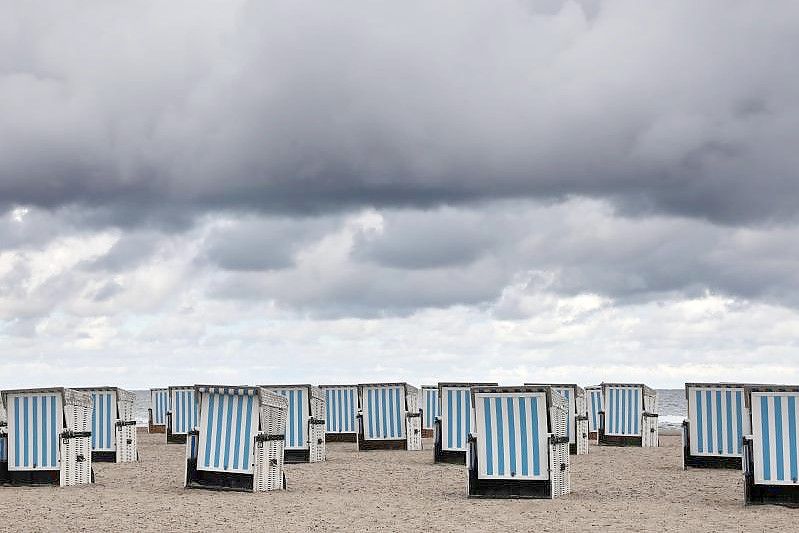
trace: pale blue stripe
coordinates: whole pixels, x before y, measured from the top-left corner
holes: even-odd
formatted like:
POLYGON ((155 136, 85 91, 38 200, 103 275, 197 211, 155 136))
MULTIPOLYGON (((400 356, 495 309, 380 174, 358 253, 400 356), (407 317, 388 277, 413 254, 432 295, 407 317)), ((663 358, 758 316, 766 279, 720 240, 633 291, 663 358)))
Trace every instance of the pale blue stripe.
POLYGON ((463 436, 462 427, 462 416, 463 412, 462 407, 462 399, 463 391, 458 390, 457 393, 457 426, 456 430, 457 440, 457 448, 459 449, 463 447, 462 440, 463 436))
POLYGON ((515 475, 517 471, 516 459, 515 436, 516 436, 515 427, 515 421, 513 405, 513 397, 507 397, 508 416, 508 422, 509 426, 508 431, 508 435, 510 467, 510 474, 515 475))
POLYGON ((533 462, 533 476, 539 476, 541 472, 539 445, 539 420, 537 403, 538 398, 534 396, 531 399, 531 409, 530 418, 532 426, 532 438, 533 462))
POLYGON ((295 410, 294 399, 295 394, 293 390, 287 391, 289 402, 288 422, 289 428, 289 435, 287 441, 289 446, 295 446, 295 426, 293 418, 296 416, 295 410))
POLYGON ((790 469, 791 480, 795 483, 797 482, 797 454, 796 415, 795 396, 789 396, 787 400, 788 402, 789 437, 790 469))
POLYGON ((39 466, 39 441, 38 443, 39 431, 38 408, 39 400, 39 396, 31 396, 32 412, 32 430, 33 450, 32 459, 34 467, 39 466))
POLYGON ((697 434, 697 449, 699 453, 704 453, 703 425, 703 418, 702 395, 698 389, 695 394, 696 398, 696 410, 697 418, 696 422, 697 434))
POLYGON ((448 438, 447 443, 447 447, 452 449, 453 445, 453 419, 454 415, 453 406, 453 391, 450 389, 447 390, 448 406, 448 412, 447 435, 448 438))
POLYGON ((214 406, 214 402, 216 394, 209 394, 208 415, 207 419, 205 456, 204 461, 206 467, 210 467, 211 441, 211 437, 213 428, 214 406))
POLYGON ((526 402, 524 397, 519 397, 520 423, 520 435, 521 457, 521 468, 523 476, 527 476, 529 471, 528 460, 527 426, 526 402))
POLYGON ((733 413, 732 392, 728 389, 725 393, 726 406, 727 440, 727 453, 730 454, 736 453, 733 447, 733 436, 732 431, 733 413))
POLYGON ((395 408, 396 406, 397 412, 399 409, 399 405, 395 406, 395 389, 389 389, 387 390, 389 401, 389 405, 388 409, 389 417, 389 434, 392 438, 396 436, 395 427, 395 408))
POLYGON ((723 445, 723 419, 724 415, 722 412, 722 400, 721 391, 717 389, 716 394, 716 403, 717 413, 718 413, 716 422, 717 436, 717 452, 721 454, 724 448, 723 445))
POLYGON ((15 465, 20 467, 20 433, 21 435, 20 414, 19 397, 15 397, 14 400, 15 428, 14 436, 15 442, 15 465))
POLYGON ((224 413, 224 404, 226 399, 226 395, 219 395, 219 404, 217 410, 216 435, 216 439, 214 453, 214 467, 218 469, 221 457, 222 417, 224 413))
POLYGON ((401 414, 403 410, 403 406, 405 401, 405 391, 404 386, 402 389, 396 388, 394 392, 396 409, 395 411, 397 432, 396 433, 397 437, 401 436, 403 432, 402 425, 401 414), (401 394, 401 389, 402 391, 402 397, 401 394))
POLYGON ((50 420, 51 428, 51 440, 53 443, 50 450, 51 454, 51 463, 54 467, 57 463, 56 450, 59 436, 57 435, 56 430, 57 414, 56 397, 51 395, 50 399, 51 407, 51 411, 52 415, 50 420))
POLYGON ((233 458, 233 469, 235 470, 239 469, 240 448, 242 420, 243 402, 244 396, 238 396, 237 412, 235 428, 234 453, 233 458))
POLYGON ((706 414, 707 422, 706 430, 707 434, 707 453, 713 453, 713 424, 712 401, 712 392, 708 390, 705 396, 707 410, 706 414))
POLYGON ((253 396, 248 394, 247 401, 247 409, 245 413, 246 418, 245 423, 245 435, 244 450, 241 467, 243 469, 249 470, 250 445, 253 440, 252 430, 253 406, 253 396))
POLYGON ((372 389, 367 389, 368 407, 368 417, 369 435, 370 439, 374 437, 374 426, 373 421, 375 414, 374 410, 373 393, 372 389))
POLYGON ((226 422, 226 429, 224 447, 224 469, 227 470, 230 464, 230 450, 232 429, 233 411, 233 404, 236 398, 235 396, 230 396, 228 400, 226 422))
POLYGON ((496 397, 495 400, 497 424, 497 451, 498 475, 504 475, 505 466, 504 463, 504 444, 503 409, 502 403, 500 397, 496 397))
POLYGON ((777 475, 777 480, 784 480, 783 432, 782 415, 782 398, 779 396, 775 396, 774 399, 775 421, 775 443, 777 475))
POLYGON ((493 432, 489 398, 484 398, 485 429, 486 462, 486 475, 493 475, 493 447, 492 436, 493 432))
POLYGON ((382 437, 388 437, 387 420, 387 408, 386 389, 383 387, 380 391, 380 407, 382 427, 382 437))
POLYGON ((737 422, 737 449, 739 454, 743 453, 742 452, 743 420, 742 395, 742 391, 736 391, 736 400, 737 422))
POLYGON ((768 405, 768 398, 765 396, 761 396, 760 401, 761 399, 761 429, 763 444, 762 448, 764 480, 771 480, 770 459, 770 441, 768 416, 769 412, 768 405))

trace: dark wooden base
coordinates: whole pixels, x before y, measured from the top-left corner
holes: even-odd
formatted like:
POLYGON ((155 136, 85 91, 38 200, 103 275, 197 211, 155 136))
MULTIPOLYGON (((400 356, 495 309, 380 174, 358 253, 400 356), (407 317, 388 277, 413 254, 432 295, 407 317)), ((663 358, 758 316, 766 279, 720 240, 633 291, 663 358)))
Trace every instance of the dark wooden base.
POLYGON ((588 432, 588 437, 589 441, 596 442, 598 437, 598 431, 588 432))
POLYGON ((690 455, 690 452, 684 449, 684 463, 686 468, 724 469, 738 470, 742 470, 742 457, 718 457, 696 456, 690 455))
POLYGON ((357 437, 355 433, 326 433, 325 438, 325 442, 344 442, 353 443, 357 442, 357 437))
POLYGON ((167 430, 166 435, 166 440, 167 444, 186 444, 187 436, 186 434, 174 434, 167 430))
POLYGON ((109 462, 116 463, 116 451, 92 451, 92 462, 109 462))
POLYGON ((249 474, 213 472, 203 471, 196 468, 197 463, 196 459, 187 459, 187 488, 200 488, 223 491, 233 491, 252 492, 253 488, 253 475, 249 474))
POLYGON ((164 425, 160 425, 148 424, 148 433, 159 434, 165 433, 166 431, 166 426, 164 425))
POLYGON ((421 433, 422 438, 433 438, 434 436, 434 430, 432 429, 423 429, 422 428, 421 433))
POLYGON ((379 440, 364 440, 359 437, 358 444, 358 451, 383 450, 407 450, 407 439, 379 440))
POLYGON ((291 464, 306 463, 310 462, 310 450, 284 450, 284 464, 291 464))
POLYGON ((434 463, 441 463, 461 465, 466 465, 466 451, 458 451, 442 450, 436 449, 434 455, 434 463))
POLYGON ((602 446, 633 447, 642 447, 642 436, 616 436, 606 435, 603 429, 599 428, 598 444, 602 446))

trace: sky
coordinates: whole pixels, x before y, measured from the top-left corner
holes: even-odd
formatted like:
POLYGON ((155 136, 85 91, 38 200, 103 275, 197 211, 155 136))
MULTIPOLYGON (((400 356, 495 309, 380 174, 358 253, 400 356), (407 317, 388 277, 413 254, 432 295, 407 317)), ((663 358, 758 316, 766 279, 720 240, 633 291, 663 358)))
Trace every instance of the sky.
POLYGON ((306 0, 63 0, 0 1, 0 388, 110 384, 136 389, 174 384, 339 383, 406 381, 418 385, 442 381, 569 382, 634 381, 657 387, 681 387, 685 381, 799 382, 799 77, 799 3, 794 0, 669 0, 394 0, 318 2, 306 0))

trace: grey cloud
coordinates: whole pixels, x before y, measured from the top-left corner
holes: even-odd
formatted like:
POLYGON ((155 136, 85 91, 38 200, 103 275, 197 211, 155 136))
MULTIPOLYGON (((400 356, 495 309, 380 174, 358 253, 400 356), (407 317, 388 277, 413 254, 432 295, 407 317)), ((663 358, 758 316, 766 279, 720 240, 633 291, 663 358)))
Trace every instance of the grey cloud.
POLYGON ((225 270, 244 271, 278 270, 291 267, 294 263, 294 254, 310 242, 320 238, 336 226, 336 220, 330 217, 297 219, 285 218, 259 218, 247 217, 214 229, 206 239, 204 257, 213 264, 225 270))
POLYGON ((670 212, 729 224, 796 219, 799 157, 793 146, 798 124, 799 76, 793 76, 799 8, 794 1, 776 1, 767 9, 752 3, 678 1, 654 6, 638 2, 472 1, 465 2, 339 2, 334 5, 273 0, 194 6, 156 4, 160 25, 121 3, 75 4, 72 14, 54 13, 43 3, 13 3, 0 35, 4 56, 0 78, 0 194, 5 204, 28 204, 52 208, 75 204, 104 212, 109 224, 141 224, 160 217, 172 224, 190 224, 197 214, 229 208, 298 215, 364 207, 432 206, 524 197, 560 200, 575 195, 610 199, 629 213, 670 212), (69 21, 77 18, 86 22, 78 36, 69 21), (135 48, 125 37, 139 35, 135 48))

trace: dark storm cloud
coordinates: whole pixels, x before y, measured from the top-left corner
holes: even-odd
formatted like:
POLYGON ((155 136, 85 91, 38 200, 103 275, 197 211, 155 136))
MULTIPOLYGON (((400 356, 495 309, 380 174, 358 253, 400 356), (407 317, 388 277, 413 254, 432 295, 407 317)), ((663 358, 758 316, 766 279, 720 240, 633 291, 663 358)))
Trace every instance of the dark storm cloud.
POLYGON ((779 0, 764 6, 753 2, 582 2, 497 0, 340 2, 323 6, 317 2, 274 0, 213 5, 180 2, 133 5, 122 2, 68 3, 54 11, 48 2, 8 2, 0 37, 0 204, 55 208, 76 204, 101 214, 96 223, 190 225, 198 214, 227 208, 299 215, 374 206, 426 207, 511 197, 563 198, 575 195, 608 198, 627 213, 665 212, 735 224, 794 218, 797 213, 799 153, 794 146, 799 126, 799 83, 793 55, 799 44, 799 3, 779 0))

